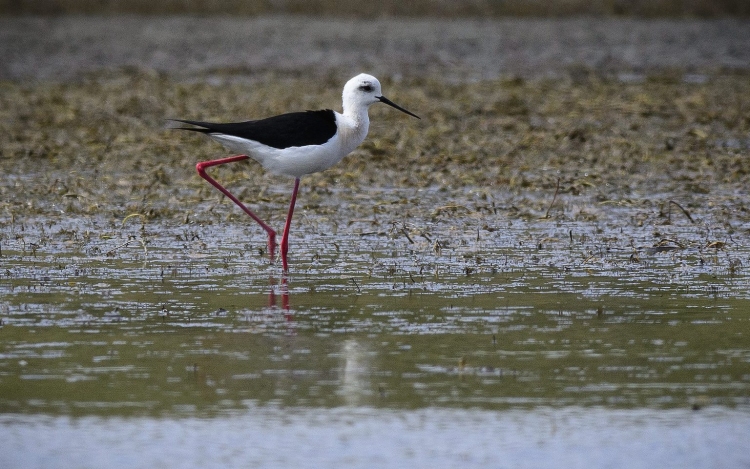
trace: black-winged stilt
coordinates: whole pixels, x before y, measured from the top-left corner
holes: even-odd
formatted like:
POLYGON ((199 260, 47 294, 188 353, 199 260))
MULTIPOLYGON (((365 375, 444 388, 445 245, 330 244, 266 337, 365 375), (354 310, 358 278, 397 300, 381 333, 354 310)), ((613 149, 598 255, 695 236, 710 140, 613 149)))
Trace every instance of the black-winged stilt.
POLYGON ((236 123, 214 123, 175 119, 175 121, 197 126, 178 128, 205 133, 231 150, 242 154, 230 157, 197 163, 196 168, 199 174, 236 204, 268 233, 269 254, 272 262, 274 258, 276 232, 220 184, 206 173, 206 168, 251 158, 257 161, 269 172, 295 177, 295 182, 280 246, 283 270, 288 271, 287 253, 289 232, 301 176, 325 170, 338 162, 362 143, 367 134, 369 126, 368 110, 370 105, 382 102, 414 117, 419 117, 382 96, 380 83, 374 76, 361 74, 347 81, 343 90, 343 113, 327 110, 288 113, 263 119, 236 123))

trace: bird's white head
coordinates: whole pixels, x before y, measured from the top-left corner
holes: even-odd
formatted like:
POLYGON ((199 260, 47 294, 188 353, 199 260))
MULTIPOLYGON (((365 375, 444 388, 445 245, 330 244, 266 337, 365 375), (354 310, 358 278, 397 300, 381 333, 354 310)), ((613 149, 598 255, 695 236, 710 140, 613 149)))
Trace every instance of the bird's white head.
POLYGON ((394 103, 383 96, 380 82, 373 76, 362 73, 352 78, 345 84, 343 92, 343 108, 344 114, 358 114, 363 113, 366 115, 369 106, 378 102, 382 102, 414 117, 419 117, 394 103))
POLYGON ((379 101, 379 98, 382 94, 380 82, 373 76, 362 73, 352 78, 345 84, 343 92, 343 109, 345 113, 349 110, 351 112, 357 112, 363 109, 366 110, 371 105, 379 101))

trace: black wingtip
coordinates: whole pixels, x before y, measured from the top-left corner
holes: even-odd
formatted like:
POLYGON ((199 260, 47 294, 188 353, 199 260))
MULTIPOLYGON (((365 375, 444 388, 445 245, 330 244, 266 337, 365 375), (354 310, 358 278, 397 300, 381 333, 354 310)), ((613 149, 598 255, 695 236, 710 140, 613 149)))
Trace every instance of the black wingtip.
POLYGON ((170 122, 175 122, 192 125, 197 127, 184 127, 180 126, 170 127, 170 130, 184 130, 191 131, 200 132, 204 133, 209 132, 209 129, 205 127, 204 123, 199 121, 195 121, 179 119, 170 118, 166 120, 170 122))
POLYGON ((202 122, 189 120, 170 118, 168 118, 167 121, 174 122, 178 122, 184 124, 188 124, 203 127, 205 127, 202 122))

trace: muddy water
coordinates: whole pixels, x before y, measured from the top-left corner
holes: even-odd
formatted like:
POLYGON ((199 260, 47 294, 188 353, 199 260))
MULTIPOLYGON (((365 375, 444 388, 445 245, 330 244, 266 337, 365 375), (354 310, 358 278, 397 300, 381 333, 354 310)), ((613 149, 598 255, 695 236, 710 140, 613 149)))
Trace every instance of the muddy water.
MULTIPOLYGON (((26 216, 6 223, 2 246, 0 377, 0 406, 15 449, 4 456, 11 467, 43 467, 57 457, 53 447, 30 459, 31 434, 41 430, 64 442, 99 433, 117 439, 116 451, 133 451, 124 434, 150 432, 157 443, 137 461, 143 467, 162 464, 161 445, 191 445, 218 424, 245 432, 260 425, 267 430, 253 448, 226 456, 230 462, 277 461, 279 466, 306 466, 281 454, 274 439, 295 432, 303 451, 315 452, 313 428, 323 429, 330 446, 311 460, 330 467, 368 465, 366 435, 411 433, 407 440, 394 440, 386 455, 418 465, 434 465, 440 458, 433 452, 408 452, 404 446, 437 439, 473 438, 477 443, 450 454, 475 454, 475 466, 489 461, 483 426, 502 422, 494 431, 506 439, 528 426, 551 435, 540 448, 549 457, 574 446, 574 438, 603 438, 594 427, 559 436, 554 429, 560 411, 566 428, 611 419, 611 438, 628 440, 643 421, 649 433, 617 448, 627 453, 655 438, 665 444, 698 433, 719 432, 727 443, 737 441, 736 425, 748 429, 750 303, 747 234, 710 207, 685 213, 638 201, 599 204, 597 221, 573 221, 559 214, 577 210, 564 194, 544 219, 549 196, 495 192, 493 198, 469 189, 390 189, 380 187, 356 194, 303 191, 292 237, 291 274, 283 276, 278 264, 269 264, 262 232, 234 214, 235 208, 211 198, 180 219, 26 216), (492 212, 499 203, 540 208, 526 216, 509 218, 492 212), (358 449, 355 457, 330 442, 349 438, 358 449), (174 426, 188 428, 181 438, 169 434, 174 426), (362 203, 363 198, 380 201, 377 211, 362 203), (693 417, 706 411, 723 417, 693 417), (351 421, 363 426, 351 435, 351 421)), ((109 458, 94 440, 68 455, 62 467, 87 467, 88 457, 109 458)), ((685 465, 720 456, 672 449, 658 457, 685 465)), ((207 457, 202 446, 169 461, 180 466, 198 465, 207 457)), ((507 440, 519 463, 532 440, 507 440)), ((283 214, 284 199, 271 197, 263 210, 283 214)), ((724 461, 741 462, 745 450, 723 453, 724 461)), ((652 452, 631 463, 647 466, 658 460, 652 452)), ((589 462, 588 449, 578 446, 573 453, 589 462)), ((285 186, 271 186, 268 193, 283 193, 285 186)), ((124 458, 107 464, 129 466, 124 458)))
MULTIPOLYGON (((707 219, 697 225, 684 219, 661 227, 663 241, 655 243, 637 228, 629 231, 601 220, 593 225, 541 219, 515 220, 461 214, 468 204, 446 205, 446 192, 402 189, 379 197, 416 201, 417 206, 450 207, 450 215, 419 219, 358 219, 344 228, 301 209, 292 240, 292 273, 282 277, 279 265, 269 265, 261 232, 243 221, 206 225, 144 221, 134 216, 116 223, 93 219, 50 223, 28 221, 13 227, 3 246, 2 408, 6 411, 75 414, 169 414, 187 409, 202 415, 243 407, 246 400, 265 404, 330 407, 351 404, 390 408, 547 406, 580 405, 679 407, 746 405, 750 381, 747 346, 749 298, 746 269, 748 253, 742 233, 730 239, 707 219)), ((229 214, 233 208, 223 204, 217 210, 229 214)), ((624 215, 612 207, 612 219, 624 215)))
MULTIPOLYGON (((662 61, 673 52, 650 55, 651 47, 637 47, 644 66, 617 68, 617 54, 596 73, 585 68, 600 56, 561 62, 585 64, 568 81, 526 81, 517 79, 448 86, 445 76, 480 77, 498 72, 455 60, 440 51, 445 69, 426 82, 390 83, 394 98, 425 118, 408 126, 375 109, 369 141, 334 169, 304 180, 293 227, 289 276, 269 262, 262 233, 194 174, 193 162, 224 155, 213 145, 162 131, 164 117, 252 116, 333 105, 338 101, 339 79, 316 83, 238 73, 232 60, 188 73, 200 84, 177 82, 157 74, 128 72, 77 83, 3 84, 0 201, 0 467, 549 467, 746 467, 750 406, 750 212, 747 201, 747 82, 745 74, 700 75, 713 67, 736 67, 736 22, 713 24, 730 45, 717 47, 716 34, 687 34, 729 55, 728 59, 662 61), (651 77, 653 63, 688 67, 651 77), (287 101, 303 88, 308 94, 302 101, 287 101)), ((290 186, 258 172, 256 166, 237 166, 216 175, 274 226, 282 226, 290 186)), ((40 80, 75 61, 86 71, 88 59, 49 61, 28 60, 40 80)), ((514 61, 477 58, 477 63, 504 67, 514 61)), ((186 57, 201 58, 194 47, 179 47, 186 57)), ((45 44, 59 35, 30 34, 45 44)), ((111 68, 131 64, 112 56, 111 68)), ((677 47, 690 55, 706 47, 677 47)), ((238 28, 213 28, 234 35, 238 28)))
MULTIPOLYGON (((2 467, 94 467, 93 460, 109 467, 268 465, 279 467, 368 467, 375 451, 386 465, 484 467, 495 459, 488 442, 499 441, 511 468, 527 463, 529 451, 540 461, 570 460, 572 468, 596 461, 616 467, 742 465, 749 418, 750 246, 742 194, 731 183, 699 195, 672 189, 655 177, 653 193, 605 191, 554 194, 555 188, 478 186, 391 187, 386 184, 352 189, 307 181, 300 195, 291 239, 290 274, 283 276, 279 264, 269 264, 263 233, 210 191, 196 198, 187 181, 153 199, 148 212, 130 210, 114 191, 103 210, 87 194, 43 189, 64 182, 69 188, 86 186, 52 170, 40 184, 25 174, 6 174, 6 191, 20 202, 27 187, 40 187, 25 204, 7 204, 2 222, 0 296, 0 431, 3 435, 2 467), (32 435, 54 435, 55 444, 36 445, 32 435), (300 453, 286 451, 290 432, 300 453), (163 447, 191 448, 166 454, 163 447), (695 441, 687 449, 675 441, 695 441)), ((281 226, 289 186, 273 179, 253 203, 274 226, 281 226)), ((141 175, 124 172, 113 179, 137 181, 141 175)), ((72 177, 91 182, 96 175, 82 173, 72 177)))

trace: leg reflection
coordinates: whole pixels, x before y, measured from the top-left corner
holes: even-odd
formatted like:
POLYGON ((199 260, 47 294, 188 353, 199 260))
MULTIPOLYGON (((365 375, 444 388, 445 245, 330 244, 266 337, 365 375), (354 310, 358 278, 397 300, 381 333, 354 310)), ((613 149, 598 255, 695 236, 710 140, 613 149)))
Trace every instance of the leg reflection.
MULTIPOLYGON (((289 293, 288 289, 287 276, 284 274, 281 279, 281 283, 278 290, 281 296, 281 306, 284 311, 286 311, 285 315, 288 320, 292 320, 291 315, 289 312, 290 308, 289 299, 289 293)), ((273 308, 277 307, 277 291, 275 278, 272 275, 269 279, 270 290, 269 288, 269 307, 273 308)))

